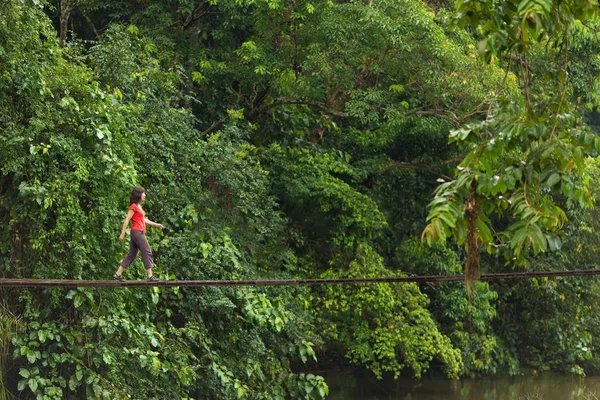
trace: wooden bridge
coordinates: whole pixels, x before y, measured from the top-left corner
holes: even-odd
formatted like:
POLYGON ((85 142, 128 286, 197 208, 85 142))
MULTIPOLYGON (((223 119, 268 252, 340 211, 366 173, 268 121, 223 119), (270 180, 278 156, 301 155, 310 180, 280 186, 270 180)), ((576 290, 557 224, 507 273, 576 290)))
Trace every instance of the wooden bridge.
MULTIPOLYGON (((405 283, 409 282, 424 283, 429 283, 455 281, 461 281, 465 279, 465 275, 430 275, 423 276, 384 277, 364 278, 316 279, 253 280, 163 280, 157 281, 133 280, 122 282, 115 280, 78 280, 56 279, 14 279, 0 278, 0 287, 105 287, 109 288, 128 287, 205 287, 266 286, 320 285, 347 284, 390 283, 405 283)), ((512 273, 482 274, 479 280, 485 281, 507 279, 521 279, 600 275, 600 269, 584 269, 586 270, 556 271, 516 272, 512 273)))

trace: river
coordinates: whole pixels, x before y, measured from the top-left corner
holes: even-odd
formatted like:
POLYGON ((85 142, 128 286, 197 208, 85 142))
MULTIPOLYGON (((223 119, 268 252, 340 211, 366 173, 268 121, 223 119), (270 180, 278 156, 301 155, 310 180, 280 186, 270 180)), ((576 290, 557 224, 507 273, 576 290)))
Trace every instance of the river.
POLYGON ((339 373, 324 376, 330 388, 329 400, 600 400, 600 376, 592 376, 581 379, 567 375, 551 373, 544 373, 537 375, 520 376, 512 377, 507 376, 488 378, 449 380, 442 377, 438 378, 430 377, 417 381, 407 378, 378 380, 373 377, 339 373))

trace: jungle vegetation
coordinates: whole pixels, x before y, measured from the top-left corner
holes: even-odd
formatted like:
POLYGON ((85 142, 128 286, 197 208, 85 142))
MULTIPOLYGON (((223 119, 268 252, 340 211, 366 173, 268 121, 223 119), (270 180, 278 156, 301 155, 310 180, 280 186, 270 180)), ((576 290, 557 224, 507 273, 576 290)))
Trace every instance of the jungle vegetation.
MULTIPOLYGON (((167 229, 148 233, 160 279, 263 279, 376 277, 467 273, 468 283, 388 284, 243 288, 0 289, 0 398, 88 399, 320 399, 329 394, 324 378, 314 371, 330 365, 371 371, 375 376, 420 376, 436 370, 452 378, 550 369, 582 376, 600 370, 600 283, 590 277, 484 282, 475 280, 480 273, 596 268, 600 254, 600 225, 597 208, 600 140, 600 23, 597 0, 366 0, 0 0, 0 276, 6 278, 109 279, 127 250, 117 239, 134 185, 147 188, 146 213, 167 229)), ((138 260, 126 278, 143 280, 144 272, 138 260)))

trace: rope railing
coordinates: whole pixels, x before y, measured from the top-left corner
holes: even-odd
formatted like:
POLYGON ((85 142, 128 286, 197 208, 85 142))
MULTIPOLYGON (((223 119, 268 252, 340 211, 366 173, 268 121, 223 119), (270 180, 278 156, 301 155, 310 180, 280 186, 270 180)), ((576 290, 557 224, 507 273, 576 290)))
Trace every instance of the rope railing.
MULTIPOLYGON (((114 280, 80 280, 46 279, 16 279, 0 278, 0 287, 108 287, 112 288, 119 287, 212 287, 261 286, 326 285, 341 284, 386 283, 405 283, 409 282, 424 283, 429 283, 455 281, 461 281, 465 279, 464 275, 429 275, 423 276, 386 277, 362 278, 314 279, 253 280, 168 280, 156 281, 134 280, 122 282, 114 280)), ((587 269, 585 270, 556 271, 516 272, 508 273, 482 274, 479 279, 483 281, 506 279, 526 279, 548 277, 563 277, 600 275, 600 269, 587 269)))

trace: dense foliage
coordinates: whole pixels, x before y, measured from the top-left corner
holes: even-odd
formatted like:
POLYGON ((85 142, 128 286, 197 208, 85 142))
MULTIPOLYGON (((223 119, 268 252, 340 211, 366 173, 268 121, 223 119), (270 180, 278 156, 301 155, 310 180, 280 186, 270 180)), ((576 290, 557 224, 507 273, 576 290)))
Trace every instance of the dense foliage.
MULTIPOLYGON (((147 214, 167 229, 148 233, 160 279, 340 278, 440 274, 498 272, 513 269, 555 270, 594 267, 599 256, 595 182, 599 179, 597 121, 600 41, 595 1, 519 1, 461 0, 456 3, 389 0, 375 2, 247 0, 56 1, 5 0, 0 10, 0 269, 3 278, 109 279, 126 251, 117 238, 133 185, 147 188, 147 214)), ((327 397, 327 384, 311 368, 341 358, 378 376, 407 374, 418 378, 435 368, 452 378, 475 374, 519 373, 526 368, 562 370, 580 375, 600 369, 598 283, 593 277, 494 283, 388 284, 314 287, 129 289, 3 289, 0 307, 1 378, 0 398, 187 398, 314 399, 327 397)), ((139 261, 127 273, 128 279, 144 279, 139 261)))

